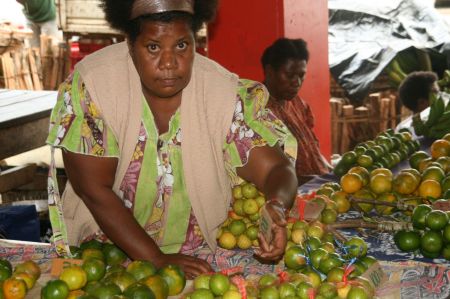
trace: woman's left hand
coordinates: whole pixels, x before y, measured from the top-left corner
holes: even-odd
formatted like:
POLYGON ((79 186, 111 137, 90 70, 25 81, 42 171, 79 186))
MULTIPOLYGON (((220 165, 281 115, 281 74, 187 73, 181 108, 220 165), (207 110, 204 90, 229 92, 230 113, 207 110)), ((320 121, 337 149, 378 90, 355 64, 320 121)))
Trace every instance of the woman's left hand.
POLYGON ((282 204, 274 200, 273 200, 266 203, 266 209, 270 216, 272 220, 272 239, 269 243, 260 231, 259 238, 259 245, 260 247, 255 253, 259 258, 265 261, 278 261, 283 257, 285 249, 287 242, 287 233, 286 228, 287 222, 286 222, 284 210, 282 204))

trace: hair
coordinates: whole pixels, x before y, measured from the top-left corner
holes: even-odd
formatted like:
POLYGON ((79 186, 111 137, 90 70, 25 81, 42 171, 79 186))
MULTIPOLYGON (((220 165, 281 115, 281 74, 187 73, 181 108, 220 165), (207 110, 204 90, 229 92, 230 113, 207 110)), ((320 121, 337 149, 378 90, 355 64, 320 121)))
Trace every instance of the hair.
POLYGON ((272 45, 265 49, 262 55, 261 59, 261 63, 263 68, 268 65, 272 66, 276 70, 290 59, 301 60, 309 61, 309 52, 307 48, 307 43, 302 39, 298 39, 278 38, 272 45))
POLYGON ((430 93, 432 88, 433 83, 437 81, 438 79, 437 75, 433 72, 427 71, 417 71, 409 74, 401 83, 398 89, 399 97, 403 105, 412 111, 416 111, 420 99, 428 99, 430 93))
POLYGON ((173 11, 144 15, 129 21, 129 19, 135 0, 101 0, 101 6, 104 10, 106 19, 113 28, 127 35, 130 40, 134 42, 141 32, 142 28, 142 23, 148 21, 157 21, 167 23, 177 20, 183 20, 190 23, 193 32, 196 34, 204 22, 209 22, 214 19, 218 5, 218 0, 194 0, 194 13, 193 15, 186 12, 178 11, 173 11))

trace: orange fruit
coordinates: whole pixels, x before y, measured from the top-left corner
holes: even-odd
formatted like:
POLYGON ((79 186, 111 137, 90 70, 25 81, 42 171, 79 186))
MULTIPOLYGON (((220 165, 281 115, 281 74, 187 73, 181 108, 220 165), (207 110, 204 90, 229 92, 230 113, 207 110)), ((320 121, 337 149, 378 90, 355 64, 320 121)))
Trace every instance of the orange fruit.
POLYGON ((74 290, 69 292, 68 297, 65 299, 75 299, 84 298, 82 297, 86 295, 86 292, 80 289, 76 290, 74 290))
POLYGON ((220 273, 216 273, 211 276, 209 284, 209 287, 215 296, 222 296, 225 292, 229 290, 231 284, 228 276, 225 275, 220 273))
POLYGON ((231 233, 235 236, 238 236, 245 232, 246 227, 245 223, 241 220, 234 220, 229 224, 228 228, 231 233))
POLYGON ((118 247, 115 244, 105 243, 102 250, 107 265, 113 265, 120 264, 124 263, 127 259, 127 255, 118 247))
POLYGON ((152 299, 155 298, 155 297, 152 291, 145 285, 141 283, 135 283, 127 288, 123 293, 123 295, 127 298, 134 298, 138 299, 139 298, 144 299, 144 298, 148 299, 152 299))
POLYGON ((45 286, 41 289, 41 299, 63 299, 67 298, 70 292, 68 286, 64 281, 57 279, 56 280, 52 280, 47 282, 45 286))
POLYGON ((363 182, 361 176, 355 173, 348 173, 341 177, 340 183, 343 191, 347 193, 353 193, 359 190, 363 187, 363 182))
POLYGON ((32 275, 28 273, 24 272, 16 272, 11 276, 14 278, 23 280, 26 283, 27 289, 31 289, 35 284, 36 281, 32 275))
MULTIPOLYGON (((375 209, 379 215, 391 215, 393 212, 395 208, 393 207, 381 205, 377 205, 376 204, 375 209)), ((393 203, 397 201, 397 197, 392 193, 386 193, 379 195, 377 198, 377 200, 382 201, 393 203)))
POLYGON ((360 166, 356 166, 351 168, 348 170, 348 173, 354 173, 359 174, 363 182, 363 186, 367 185, 368 184, 370 179, 370 175, 369 171, 365 168, 360 166))
POLYGON ((87 275, 85 271, 83 270, 81 266, 74 265, 66 268, 61 272, 59 279, 60 279, 66 282, 69 288, 69 290, 74 290, 83 288, 86 285, 87 281, 87 275))
MULTIPOLYGON (((362 189, 358 191, 354 194, 355 199, 356 198, 363 199, 367 199, 372 200, 376 198, 376 197, 370 190, 366 189, 362 189)), ((356 204, 366 213, 369 213, 373 208, 373 204, 367 203, 360 203, 356 204)))
POLYGON ((223 232, 220 236, 218 242, 219 246, 225 249, 231 250, 232 249, 236 246, 237 242, 237 240, 235 236, 230 232, 223 232))
POLYGON ((409 163, 411 167, 418 170, 419 169, 419 165, 422 160, 429 158, 429 155, 424 151, 417 151, 411 155, 409 159, 409 163))
POLYGON ((417 181, 420 182, 422 178, 421 174, 417 169, 411 168, 405 168, 407 169, 403 169, 399 172, 407 172, 413 174, 417 181))
POLYGON ((408 172, 401 172, 394 178, 393 183, 393 191, 397 192, 404 195, 411 194, 416 190, 419 185, 419 182, 414 175, 408 172))
POLYGON ((245 184, 241 185, 243 198, 244 197, 248 199, 253 199, 257 197, 259 193, 258 192, 257 188, 251 183, 243 183, 245 184))
POLYGON ((397 232, 394 236, 394 240, 396 245, 401 251, 410 252, 417 250, 420 246, 420 233, 416 231, 408 231, 402 230, 397 232))
POLYGON ((370 182, 370 190, 376 194, 380 194, 390 192, 392 189, 392 178, 384 174, 380 173, 375 175, 371 177, 370 182))
POLYGON ((169 296, 174 296, 180 294, 184 289, 186 284, 186 280, 184 272, 178 266, 174 265, 168 265, 159 269, 158 273, 166 282, 168 286, 169 293, 169 296))
POLYGON ((35 262, 31 260, 28 260, 24 262, 17 265, 16 266, 14 270, 16 273, 24 272, 28 273, 33 276, 34 280, 36 280, 40 278, 41 272, 39 265, 35 262))
POLYGON ((429 180, 434 180, 440 183, 445 176, 445 175, 444 171, 439 167, 435 166, 430 166, 423 171, 422 176, 422 181, 429 180))
POLYGON ((293 246, 286 250, 284 257, 284 262, 287 268, 295 270, 298 270, 304 267, 306 264, 305 252, 303 248, 299 246, 293 246))
POLYGON ((93 248, 87 248, 82 251, 82 259, 85 260, 93 258, 97 259, 104 260, 104 255, 101 249, 93 248))
POLYGON ((449 173, 450 169, 450 157, 448 156, 446 157, 439 157, 435 162, 439 164, 442 169, 443 169, 445 173, 449 173))
POLYGON ((21 279, 17 279, 12 277, 3 281, 3 294, 5 299, 21 299, 25 298, 27 291, 27 287, 25 281, 21 279))
POLYGON ((421 181, 419 188, 419 196, 426 198, 430 197, 436 199, 437 199, 441 196, 442 192, 439 182, 432 180, 426 180, 422 182, 421 181))
POLYGON ((358 237, 353 237, 345 242, 344 243, 345 247, 346 246, 348 253, 351 257, 364 257, 367 253, 367 247, 368 249, 366 242, 362 239, 358 237))
POLYGON ((309 282, 305 281, 301 282, 297 285, 297 297, 300 298, 311 298, 311 294, 314 294, 315 292, 313 285, 309 282))
POLYGON ((155 299, 166 299, 168 296, 169 291, 167 283, 161 276, 157 275, 151 275, 140 281, 142 283, 152 290, 155 296, 155 299))
POLYGON ((103 246, 103 243, 95 239, 91 239, 91 240, 83 242, 80 246, 80 248, 82 251, 88 248, 100 249, 101 250, 103 246))
POLYGON ((337 191, 332 194, 331 199, 332 200, 336 203, 337 207, 337 212, 340 213, 345 213, 349 210, 351 206, 349 201, 348 198, 348 194, 343 191, 337 191))
POLYGON ((430 166, 431 163, 433 163, 433 159, 430 157, 431 158, 422 159, 424 160, 420 161, 418 168, 419 172, 422 173, 426 168, 430 166))
POLYGON ((232 194, 234 199, 242 199, 243 197, 242 191, 242 187, 239 185, 232 187, 232 194))
POLYGON ((127 272, 116 272, 114 273, 109 275, 105 277, 103 281, 113 283, 119 287, 122 293, 127 287, 128 287, 133 284, 137 281, 134 276, 131 273, 127 272))
POLYGON ((444 212, 439 210, 435 210, 430 212, 426 215, 425 221, 427 227, 432 230, 439 231, 443 229, 447 224, 449 219, 447 213, 444 212))
POLYGON ((192 299, 214 299, 214 295, 209 289, 205 289, 201 288, 203 289, 197 289, 188 296, 192 299))
POLYGON ((114 298, 114 296, 122 294, 121 293, 121 289, 115 284, 111 282, 106 282, 104 283, 99 283, 99 285, 90 292, 87 293, 90 295, 95 297, 93 298, 114 298))
POLYGON ((441 232, 435 231, 429 230, 431 231, 426 231, 422 236, 420 241, 421 245, 421 249, 429 253, 439 253, 441 250, 443 246, 443 238, 441 232))
POLYGON ((149 261, 140 260, 136 260, 127 265, 126 271, 134 276, 136 280, 140 280, 152 275, 155 275, 157 271, 156 267, 149 261))
POLYGON ((101 279, 105 276, 106 270, 106 266, 104 262, 102 260, 91 258, 92 259, 85 260, 82 265, 83 270, 86 272, 87 277, 87 281, 97 281, 101 279))
POLYGON ((376 168, 370 172, 370 177, 372 177, 378 174, 382 174, 387 176, 391 178, 393 177, 393 175, 390 169, 386 168, 376 168))
POLYGON ((372 298, 363 287, 354 285, 352 285, 348 293, 346 298, 349 299, 368 299, 372 298))
POLYGON ((431 144, 430 151, 432 158, 436 159, 440 157, 443 157, 450 156, 450 141, 443 139, 439 139, 435 141, 431 144))

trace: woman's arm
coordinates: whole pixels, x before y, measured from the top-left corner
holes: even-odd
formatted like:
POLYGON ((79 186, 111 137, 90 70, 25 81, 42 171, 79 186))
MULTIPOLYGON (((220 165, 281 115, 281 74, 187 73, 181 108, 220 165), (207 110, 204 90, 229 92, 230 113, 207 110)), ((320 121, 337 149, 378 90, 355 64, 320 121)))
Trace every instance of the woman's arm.
POLYGON ((244 166, 237 169, 237 174, 244 179, 253 183, 264 193, 268 201, 267 207, 272 218, 275 224, 273 228, 274 238, 269 245, 264 238, 260 238, 260 243, 261 251, 257 253, 260 257, 269 260, 276 260, 282 257, 287 242, 285 225, 286 225, 283 210, 291 207, 296 196, 298 183, 295 172, 295 168, 277 145, 273 147, 267 146, 253 148, 250 153, 248 163, 244 166))
POLYGON ((178 264, 186 273, 188 277, 193 277, 202 273, 211 271, 211 267, 204 261, 192 257, 186 256, 180 254, 168 255, 163 254, 157 245, 139 224, 135 219, 131 211, 126 208, 120 199, 112 190, 114 182, 117 165, 117 158, 101 158, 73 153, 63 150, 63 157, 65 168, 69 179, 76 193, 81 198, 88 208, 99 226, 109 239, 126 252, 129 257, 133 259, 137 259, 148 260, 152 262, 158 267, 168 264, 178 264))

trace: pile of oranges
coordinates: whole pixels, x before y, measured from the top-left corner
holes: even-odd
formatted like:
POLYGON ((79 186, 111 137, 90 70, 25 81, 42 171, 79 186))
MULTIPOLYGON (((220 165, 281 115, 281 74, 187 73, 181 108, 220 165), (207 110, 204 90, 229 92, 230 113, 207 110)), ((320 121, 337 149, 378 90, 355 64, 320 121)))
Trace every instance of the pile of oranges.
POLYGON ((19 299, 24 298, 29 290, 32 289, 36 282, 40 278, 41 272, 39 265, 32 261, 28 260, 18 264, 13 268, 10 262, 6 260, 0 259, 0 298, 11 299, 19 299))

